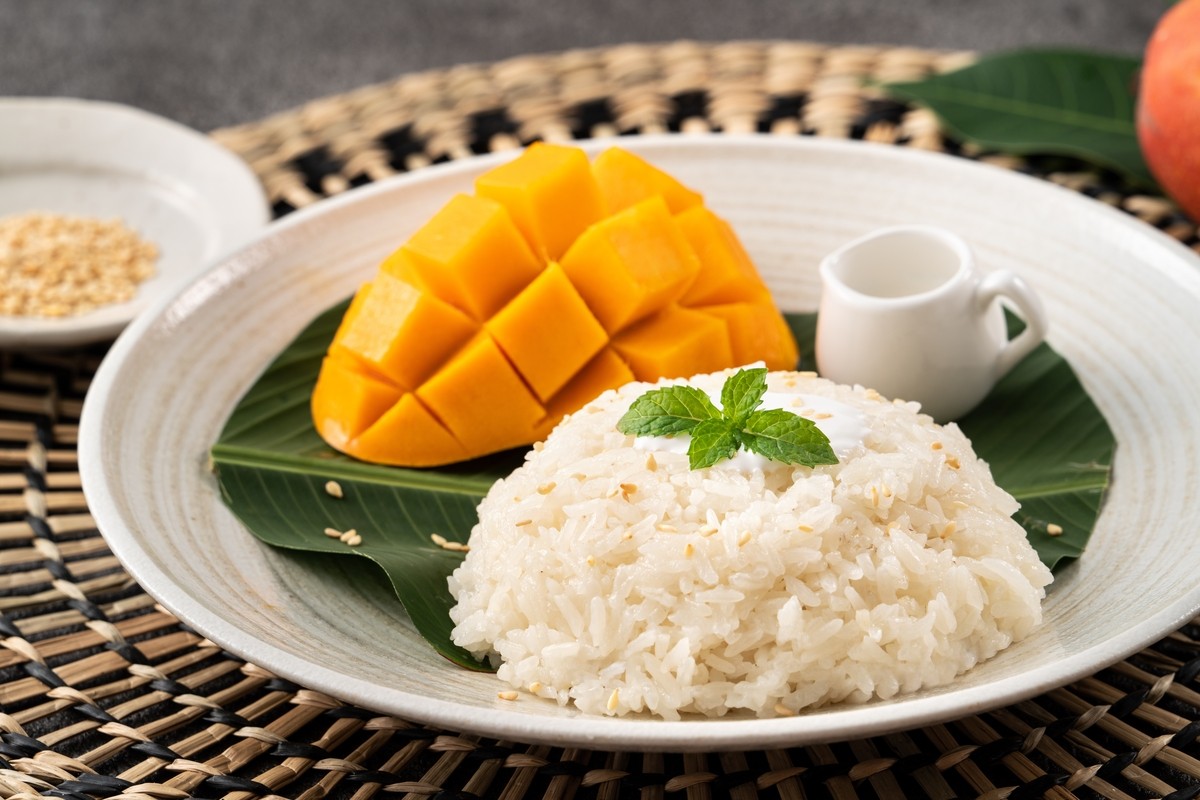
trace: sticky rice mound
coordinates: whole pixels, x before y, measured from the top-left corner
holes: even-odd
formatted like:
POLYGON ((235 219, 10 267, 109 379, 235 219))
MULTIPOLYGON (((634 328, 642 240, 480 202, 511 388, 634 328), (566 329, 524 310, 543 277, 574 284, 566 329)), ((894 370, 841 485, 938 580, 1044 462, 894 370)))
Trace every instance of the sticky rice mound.
MULTIPOLYGON (((805 373, 771 373, 768 391, 829 398, 860 410, 869 432, 835 465, 806 468, 771 462, 759 470, 727 461, 693 472, 685 453, 649 452, 616 428, 632 401, 655 386, 638 382, 604 394, 560 424, 511 476, 497 483, 482 502, 465 561, 450 577, 454 642, 498 666, 498 678, 513 687, 599 715, 646 713, 674 720, 685 714, 720 716, 737 709, 768 717, 833 702, 859 703, 945 683, 1028 634, 1041 620, 1041 601, 1052 578, 1011 516, 1019 506, 994 480, 956 425, 938 426, 913 403, 892 403, 867 388, 840 386, 805 373)), ((689 379, 691 384, 718 396, 728 371, 689 379)))

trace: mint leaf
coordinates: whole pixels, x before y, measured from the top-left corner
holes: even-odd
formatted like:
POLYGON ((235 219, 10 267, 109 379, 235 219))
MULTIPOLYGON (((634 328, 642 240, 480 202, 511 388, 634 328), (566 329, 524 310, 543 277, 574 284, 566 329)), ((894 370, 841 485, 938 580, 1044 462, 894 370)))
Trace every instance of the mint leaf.
POLYGON ((744 425, 751 412, 760 404, 767 388, 766 380, 767 368, 752 368, 740 370, 725 381, 721 394, 724 418, 731 420, 739 428, 744 425))
POLYGON ((703 391, 691 386, 670 386, 649 391, 636 400, 618 422, 617 427, 622 433, 638 436, 669 436, 689 432, 704 420, 721 420, 721 413, 703 391))
POLYGON ((812 421, 783 410, 767 410, 751 412, 739 437, 743 445, 749 450, 776 461, 810 467, 826 464, 837 464, 838 460, 831 447, 827 436, 812 421))
POLYGON ((736 428, 728 419, 711 419, 698 423, 692 431, 692 439, 688 448, 689 465, 692 470, 711 466, 724 459, 732 458, 737 452, 739 445, 739 436, 736 428))

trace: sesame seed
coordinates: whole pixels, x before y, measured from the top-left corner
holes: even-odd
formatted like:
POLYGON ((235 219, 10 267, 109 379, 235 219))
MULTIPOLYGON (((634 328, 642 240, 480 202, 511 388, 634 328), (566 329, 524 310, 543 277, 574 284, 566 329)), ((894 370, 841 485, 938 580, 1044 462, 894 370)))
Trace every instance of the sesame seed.
POLYGON ((337 481, 330 480, 325 483, 324 488, 325 492, 330 496, 341 500, 344 496, 343 490, 341 486, 337 481))
POLYGON ((508 690, 510 691, 502 691, 497 693, 498 699, 506 701, 514 701, 518 699, 518 693, 515 691, 508 690))
POLYGON ((82 313, 100 306, 127 301, 134 297, 139 284, 154 273, 159 253, 157 246, 144 240, 119 219, 102 219, 36 212, 0 218, 0 286, 5 287, 0 297, 0 314, 33 317, 63 317, 82 313))
POLYGON ((433 533, 430 537, 434 544, 440 547, 445 547, 448 542, 446 538, 437 533, 433 533))
POLYGON ((632 483, 621 483, 620 486, 621 494, 624 499, 628 500, 630 496, 638 491, 637 485, 632 483))
POLYGON ((361 535, 356 533, 347 539, 346 538, 345 542, 348 546, 353 547, 357 547, 361 545, 363 541, 361 535))
POLYGON ((951 456, 946 458, 946 462, 947 466, 951 468, 956 470, 960 468, 961 464, 958 458, 951 456))
POLYGON ((1062 526, 1054 523, 1049 523, 1046 527, 1047 534, 1051 536, 1060 536, 1063 534, 1064 530, 1062 526))
POLYGON ((718 532, 719 528, 715 526, 711 525, 706 525, 699 530, 700 535, 705 536, 710 536, 718 532))
POLYGON ((800 524, 797 529, 803 532, 813 532, 814 528, 812 526, 805 524, 800 524))
POLYGON ((751 535, 749 531, 743 531, 740 535, 737 542, 739 547, 744 545, 748 543, 751 539, 751 535))
POLYGON ((822 420, 832 418, 832 414, 825 412, 821 412, 813 414, 813 419, 818 420, 822 420))
POLYGON ((545 484, 540 485, 537 489, 538 495, 546 495, 553 491, 557 484, 552 481, 545 484))
POLYGON ((789 708, 781 703, 777 703, 774 707, 774 712, 779 716, 785 716, 790 717, 795 716, 797 712, 794 710, 789 708))
POLYGON ((657 462, 652 453, 647 456, 645 465, 646 469, 652 472, 657 471, 657 462))
POLYGON ((943 449, 943 444, 939 441, 935 441, 930 445, 931 449, 936 451, 943 449))
POLYGON ((586 563, 590 566, 594 566, 596 562, 593 555, 588 555, 586 559, 586 563))
POLYGON ((607 710, 612 711, 616 710, 619 704, 619 690, 614 689, 607 702, 607 710))
POLYGON ((685 545, 684 550, 684 556, 689 557, 693 556, 695 549, 692 543, 689 542, 685 545))
POLYGON ((865 398, 869 400, 878 401, 883 399, 881 394, 876 390, 868 387, 864 393, 865 398))
POLYGON ((352 528, 345 531, 340 535, 339 540, 344 543, 348 543, 351 538, 357 535, 357 531, 352 528))
POLYGON ((878 507, 879 503, 879 492, 876 486, 872 486, 871 489, 872 503, 873 507, 878 507))
POLYGON ((955 521, 949 521, 940 534, 943 539, 950 537, 956 530, 957 526, 955 521))
POLYGON ((530 519, 525 519, 517 522, 515 524, 516 527, 522 527, 530 525, 534 522, 530 519))
POLYGON ((631 540, 634 535, 632 530, 627 529, 623 533, 621 538, 626 541, 631 540))
POLYGON ((663 532, 676 532, 677 528, 673 525, 665 523, 660 523, 656 525, 656 530, 663 532))
POLYGON ((328 537, 337 539, 342 536, 342 532, 336 529, 327 526, 324 530, 324 534, 328 537))
POLYGON ((533 681, 529 686, 529 692, 536 694, 542 689, 542 684, 537 681, 533 681))

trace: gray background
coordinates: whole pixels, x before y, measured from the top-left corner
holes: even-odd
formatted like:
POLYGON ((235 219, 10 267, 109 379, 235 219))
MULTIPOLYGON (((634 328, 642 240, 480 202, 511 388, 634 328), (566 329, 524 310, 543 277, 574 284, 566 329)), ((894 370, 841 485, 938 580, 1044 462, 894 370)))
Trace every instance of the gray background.
POLYGON ((879 43, 987 51, 1028 45, 1061 44, 1138 54, 1168 0, 726 0, 570 0, 119 0, 0 0, 0 95, 52 95, 111 100, 145 108, 201 129, 250 121, 306 101, 405 73, 470 61, 491 61, 519 54, 638 41, 761 39, 784 38, 836 43, 879 43))

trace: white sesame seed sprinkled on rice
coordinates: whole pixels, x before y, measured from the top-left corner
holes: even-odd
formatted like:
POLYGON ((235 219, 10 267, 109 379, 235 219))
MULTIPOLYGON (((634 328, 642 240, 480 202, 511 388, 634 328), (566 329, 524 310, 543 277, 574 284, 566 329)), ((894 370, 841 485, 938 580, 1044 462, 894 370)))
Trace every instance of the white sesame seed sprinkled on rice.
POLYGON ((1064 530, 1062 526, 1054 523, 1049 523, 1046 527, 1047 534, 1051 536, 1060 536, 1063 534, 1064 530))
POLYGON ((342 499, 344 495, 343 489, 337 481, 329 480, 324 485, 324 490, 328 495, 337 499, 342 499))

